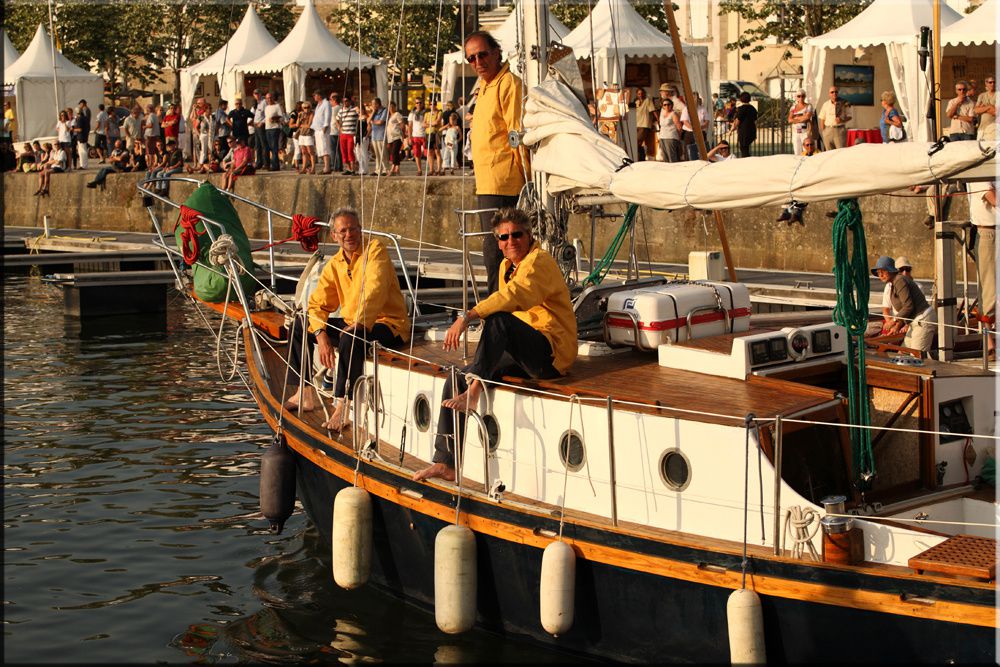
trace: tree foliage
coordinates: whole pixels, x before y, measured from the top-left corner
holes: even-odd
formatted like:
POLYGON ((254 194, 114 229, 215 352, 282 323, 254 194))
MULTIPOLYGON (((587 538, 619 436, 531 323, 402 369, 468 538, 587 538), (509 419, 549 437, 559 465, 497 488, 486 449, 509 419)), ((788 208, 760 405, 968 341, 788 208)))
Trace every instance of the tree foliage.
POLYGON ((820 35, 838 27, 849 21, 871 4, 872 0, 721 0, 719 7, 721 13, 734 13, 746 21, 746 27, 735 41, 726 44, 726 49, 743 51, 742 58, 749 59, 751 53, 763 50, 765 40, 775 38, 790 48, 783 54, 786 59, 792 56, 792 49, 801 49, 804 38, 820 35))
MULTIPOLYGON (((589 14, 597 0, 553 0, 550 6, 551 13, 571 29, 579 25, 589 14)), ((658 30, 669 37, 669 27, 665 9, 662 1, 652 0, 630 0, 637 12, 649 23, 658 30)), ((673 6, 675 10, 679 7, 674 2, 673 6)))

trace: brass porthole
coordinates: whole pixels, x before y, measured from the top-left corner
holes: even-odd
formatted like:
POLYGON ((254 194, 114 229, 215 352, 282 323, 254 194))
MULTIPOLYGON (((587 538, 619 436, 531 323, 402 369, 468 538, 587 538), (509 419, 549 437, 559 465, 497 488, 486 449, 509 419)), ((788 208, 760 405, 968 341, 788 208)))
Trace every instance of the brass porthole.
POLYGON ((665 451, 661 456, 659 463, 659 470, 661 479, 666 486, 674 491, 682 491, 689 485, 691 476, 690 465, 687 457, 678 450, 673 449, 665 451))
POLYGON ((566 431, 561 437, 559 443, 559 454, 562 464, 571 472, 576 472, 582 469, 586 460, 585 446, 581 437, 576 431, 566 431))
POLYGON ((413 412, 415 425, 420 432, 428 432, 431 422, 431 409, 429 401, 425 394, 419 393, 414 400, 413 412))

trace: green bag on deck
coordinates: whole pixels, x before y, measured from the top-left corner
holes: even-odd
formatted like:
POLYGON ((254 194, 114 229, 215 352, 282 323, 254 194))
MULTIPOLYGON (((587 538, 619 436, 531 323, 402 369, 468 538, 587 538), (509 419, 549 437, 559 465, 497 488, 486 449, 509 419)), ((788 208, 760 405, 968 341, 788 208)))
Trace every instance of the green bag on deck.
MULTIPOLYGON (((222 233, 229 234, 234 240, 239 262, 251 273, 240 273, 240 279, 245 294, 251 299, 259 284, 252 278, 253 264, 249 241, 238 215, 230 200, 209 182, 204 182, 187 199, 183 205, 224 226, 225 232, 213 227, 213 233, 217 239, 222 233)), ((195 234, 193 240, 188 240, 189 252, 193 250, 192 242, 197 244, 197 260, 192 266, 194 294, 206 302, 216 303, 226 301, 229 280, 225 273, 225 267, 212 266, 208 255, 213 242, 205 231, 205 223, 199 219, 194 226, 195 234)), ((185 250, 182 238, 186 229, 179 222, 174 232, 178 248, 183 254, 185 250)), ((235 292, 229 295, 231 302, 236 300, 235 292)))

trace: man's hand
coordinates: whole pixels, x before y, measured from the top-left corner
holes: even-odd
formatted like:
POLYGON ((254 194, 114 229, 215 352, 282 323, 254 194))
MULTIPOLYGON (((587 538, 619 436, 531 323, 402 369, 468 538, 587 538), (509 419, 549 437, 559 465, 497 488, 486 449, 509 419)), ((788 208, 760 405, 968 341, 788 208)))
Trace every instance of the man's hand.
POLYGON ((458 349, 462 335, 469 325, 479 317, 475 310, 470 309, 456 320, 447 331, 443 347, 444 350, 454 350, 458 349))
POLYGON ((324 367, 332 369, 334 366, 335 358, 334 349, 329 336, 324 330, 316 334, 320 362, 324 367))

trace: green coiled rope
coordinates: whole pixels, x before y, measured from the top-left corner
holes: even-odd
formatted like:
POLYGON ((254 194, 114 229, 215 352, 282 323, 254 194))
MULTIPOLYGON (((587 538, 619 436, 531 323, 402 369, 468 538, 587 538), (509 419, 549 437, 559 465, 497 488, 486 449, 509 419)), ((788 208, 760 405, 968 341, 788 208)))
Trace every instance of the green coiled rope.
POLYGON ((591 273, 582 280, 582 286, 595 285, 600 284, 610 270, 623 242, 632 226, 639 206, 631 203, 627 209, 621 226, 616 235, 602 257, 597 263, 591 273))
MULTIPOLYGON (((861 213, 856 199, 842 199, 837 202, 837 214, 833 224, 832 233, 837 300, 833 316, 834 322, 845 327, 848 333, 848 408, 851 425, 870 426, 870 413, 866 374, 864 336, 868 324, 870 287, 868 257, 861 213)), ((858 488, 863 491, 870 489, 875 470, 870 431, 866 428, 851 428, 851 440, 855 471, 858 477, 858 488)))

